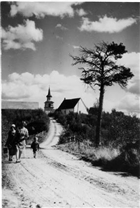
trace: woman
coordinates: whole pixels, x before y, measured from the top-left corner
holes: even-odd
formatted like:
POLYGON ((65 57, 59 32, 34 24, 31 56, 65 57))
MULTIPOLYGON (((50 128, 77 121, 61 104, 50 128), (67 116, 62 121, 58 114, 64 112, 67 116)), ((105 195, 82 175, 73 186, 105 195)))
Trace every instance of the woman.
POLYGON ((16 137, 17 135, 16 128, 15 124, 12 124, 10 129, 8 133, 8 138, 5 146, 7 146, 9 151, 9 161, 12 161, 13 159, 13 155, 15 155, 17 156, 16 152, 17 154, 16 141, 16 137))
POLYGON ((23 120, 21 126, 18 130, 17 139, 17 147, 18 149, 17 154, 17 158, 18 158, 17 162, 20 162, 20 160, 22 153, 26 146, 26 141, 29 137, 29 134, 27 128, 24 126, 26 126, 26 122, 24 121, 23 120))

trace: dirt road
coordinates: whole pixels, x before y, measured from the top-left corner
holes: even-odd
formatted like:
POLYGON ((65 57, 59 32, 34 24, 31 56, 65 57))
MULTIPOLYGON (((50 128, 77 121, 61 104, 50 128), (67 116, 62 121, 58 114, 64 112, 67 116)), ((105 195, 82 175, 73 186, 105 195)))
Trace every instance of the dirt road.
POLYGON ((132 177, 125 177, 111 173, 104 172, 91 166, 90 163, 86 163, 69 154, 51 147, 57 143, 60 134, 62 130, 61 126, 52 120, 49 134, 47 140, 40 145, 41 149, 36 159, 34 159, 30 148, 26 148, 26 155, 23 156, 21 163, 17 164, 4 161, 6 163, 3 171, 6 179, 6 185, 2 192, 3 200, 3 208, 17 208, 40 207, 44 208, 53 207, 66 207, 80 208, 84 207, 88 208, 95 207, 106 208, 104 207, 120 208, 124 207, 127 208, 131 207, 134 208, 139 207, 139 179, 132 177))

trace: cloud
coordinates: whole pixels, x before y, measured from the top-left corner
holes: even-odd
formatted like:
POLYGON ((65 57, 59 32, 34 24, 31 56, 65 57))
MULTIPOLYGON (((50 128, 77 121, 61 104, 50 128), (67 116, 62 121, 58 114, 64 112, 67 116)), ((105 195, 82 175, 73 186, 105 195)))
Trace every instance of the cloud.
POLYGON ((80 28, 78 29, 81 31, 86 31, 90 32, 95 31, 99 32, 114 33, 120 32, 126 28, 134 24, 135 22, 136 24, 136 19, 132 18, 122 19, 117 20, 117 18, 109 17, 108 17, 105 15, 104 17, 100 17, 99 20, 100 21, 91 21, 87 18, 82 17, 82 24, 80 28))
POLYGON ((78 9, 80 10, 76 10, 76 12, 79 16, 83 16, 87 14, 83 9, 78 9))
POLYGON ((140 80, 139 68, 140 64, 140 53, 132 52, 133 53, 128 53, 124 54, 122 58, 117 61, 118 64, 123 65, 126 67, 130 68, 132 73, 134 74, 134 76, 128 83, 127 89, 126 89, 127 91, 137 95, 140 95, 140 84, 139 86, 140 80))
POLYGON ((140 79, 134 79, 129 85, 129 87, 127 88, 129 92, 131 92, 133 94, 140 95, 140 79))
POLYGON ((76 49, 80 49, 80 46, 73 45, 73 48, 76 49))
POLYGON ((132 52, 133 53, 128 53, 124 54, 122 58, 117 61, 118 64, 123 65, 126 67, 130 68, 132 73, 134 74, 134 76, 128 83, 126 90, 126 96, 123 98, 117 103, 116 104, 116 109, 126 112, 129 114, 133 114, 133 113, 140 117, 139 111, 140 109, 140 103, 139 105, 140 97, 140 84, 139 86, 140 80, 139 68, 140 64, 140 53, 132 52))
MULTIPOLYGON (((64 98, 70 99, 73 98, 82 98, 85 104, 88 108, 92 107, 97 100, 99 95, 99 90, 94 91, 89 87, 88 87, 82 82, 78 76, 74 75, 70 76, 66 76, 61 74, 57 71, 53 71, 49 74, 42 75, 38 74, 35 75, 28 72, 20 74, 16 73, 13 73, 9 75, 7 80, 2 81, 2 100, 26 101, 39 102, 39 106, 44 109, 44 103, 46 100, 46 96, 48 92, 48 88, 51 87, 52 101, 54 101, 54 109, 58 108, 64 98)), ((108 99, 104 99, 104 110, 110 112, 113 108, 129 113, 133 113, 137 114, 139 110, 139 97, 132 93, 126 92, 124 97, 118 102, 115 102, 108 99)))
POLYGON ((87 106, 88 107, 89 107, 94 104, 93 103, 94 99, 95 99, 92 94, 91 91, 86 91, 85 86, 82 82, 81 82, 79 77, 75 75, 71 76, 66 76, 56 71, 52 71, 51 74, 38 75, 34 75, 28 72, 20 74, 16 73, 13 73, 9 75, 7 80, 3 80, 2 83, 2 99, 6 100, 27 101, 34 101, 39 102, 40 106, 44 109, 44 103, 46 100, 46 94, 47 96, 49 85, 51 89, 51 93, 53 97, 52 99, 54 102, 54 107, 57 109, 65 97, 66 99, 81 97, 87 106))
POLYGON ((63 39, 63 37, 56 35, 56 39, 58 39, 62 41, 63 39))
POLYGON ((67 30, 69 29, 65 27, 60 24, 58 24, 57 23, 56 28, 60 28, 62 30, 67 30))
POLYGON ((42 29, 39 29, 35 27, 35 22, 30 20, 26 20, 24 25, 19 25, 16 27, 9 26, 7 29, 3 29, 2 27, 2 42, 4 50, 15 49, 24 49, 22 50, 29 49, 36 50, 34 42, 38 42, 43 40, 43 33, 42 29))
POLYGON ((116 103, 116 108, 119 110, 126 112, 129 114, 133 114, 133 113, 138 115, 140 111, 139 112, 140 108, 140 101, 139 103, 140 98, 137 96, 136 96, 133 94, 128 93, 120 102, 119 101, 117 105, 116 103))
MULTIPOLYGON (((38 18, 42 18, 46 16, 44 15, 60 16, 62 19, 64 16, 73 17, 74 15, 74 10, 72 7, 72 5, 76 5, 76 3, 72 2, 36 2, 15 2, 11 4, 11 8, 10 12, 11 16, 15 16, 18 12, 19 13, 26 17, 30 17, 34 15, 38 18)), ((79 15, 84 14, 84 11, 80 10, 79 11, 79 15)), ((80 4, 82 4, 81 2, 80 4)))
POLYGON ((139 75, 140 58, 140 53, 132 52, 130 53, 125 53, 121 59, 118 59, 117 63, 121 65, 125 65, 125 66, 130 68, 136 77, 137 76, 139 75))

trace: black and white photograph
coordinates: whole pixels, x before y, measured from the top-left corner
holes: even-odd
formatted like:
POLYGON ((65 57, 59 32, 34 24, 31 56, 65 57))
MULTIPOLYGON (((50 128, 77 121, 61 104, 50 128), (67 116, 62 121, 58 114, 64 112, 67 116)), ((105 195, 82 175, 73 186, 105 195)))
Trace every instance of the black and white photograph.
POLYGON ((1 121, 1 208, 140 208, 140 203, 140 74, 140 2, 136 1, 50 1, 1 1, 1 121))

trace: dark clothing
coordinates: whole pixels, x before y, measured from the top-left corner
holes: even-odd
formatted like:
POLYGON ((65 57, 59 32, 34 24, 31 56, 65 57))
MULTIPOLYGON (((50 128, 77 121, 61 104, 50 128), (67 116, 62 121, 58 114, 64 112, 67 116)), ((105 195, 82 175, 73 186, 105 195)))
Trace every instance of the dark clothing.
POLYGON ((33 141, 31 145, 31 147, 33 150, 33 152, 35 152, 39 150, 39 143, 36 141, 37 142, 33 141))
POLYGON ((16 145, 17 133, 15 129, 11 130, 8 132, 8 138, 6 144, 7 148, 8 146, 9 151, 9 155, 15 155, 17 151, 16 145))

